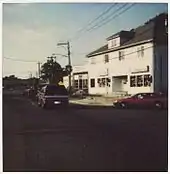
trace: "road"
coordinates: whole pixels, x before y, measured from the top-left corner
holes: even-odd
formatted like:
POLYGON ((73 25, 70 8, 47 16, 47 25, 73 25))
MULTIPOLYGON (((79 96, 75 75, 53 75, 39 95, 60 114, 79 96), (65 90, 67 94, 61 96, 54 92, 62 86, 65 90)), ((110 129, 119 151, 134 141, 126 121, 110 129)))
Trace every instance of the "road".
POLYGON ((3 163, 4 171, 28 171, 32 172, 37 171, 47 171, 45 172, 54 171, 104 171, 167 171, 168 162, 167 161, 168 155, 167 151, 168 135, 168 117, 166 109, 162 111, 152 110, 119 110, 111 108, 80 107, 71 105, 68 109, 60 109, 44 110, 40 108, 33 102, 21 96, 12 94, 3 94, 3 163))

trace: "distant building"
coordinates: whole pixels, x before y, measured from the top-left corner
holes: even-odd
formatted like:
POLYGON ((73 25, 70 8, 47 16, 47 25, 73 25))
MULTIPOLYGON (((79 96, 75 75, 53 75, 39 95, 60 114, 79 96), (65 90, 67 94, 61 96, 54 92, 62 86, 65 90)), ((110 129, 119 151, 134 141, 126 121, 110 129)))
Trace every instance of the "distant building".
POLYGON ((168 14, 163 13, 150 20, 143 25, 129 31, 121 31, 107 38, 107 44, 96 50, 92 52, 87 55, 89 61, 86 65, 79 67, 81 69, 77 72, 73 67, 73 84, 77 89, 82 88, 82 79, 85 78, 87 82, 88 86, 88 92, 91 94, 105 94, 109 95, 122 94, 133 94, 141 92, 145 92, 168 91, 168 45, 167 20, 168 14), (82 75, 85 73, 86 77, 82 75))
MULTIPOLYGON (((73 66, 72 79, 72 85, 74 88, 74 89, 78 90, 83 89, 83 90, 88 92, 88 66, 86 65, 81 65, 77 66, 73 66)), ((67 88, 69 86, 68 77, 69 76, 63 78, 64 84, 67 88)))

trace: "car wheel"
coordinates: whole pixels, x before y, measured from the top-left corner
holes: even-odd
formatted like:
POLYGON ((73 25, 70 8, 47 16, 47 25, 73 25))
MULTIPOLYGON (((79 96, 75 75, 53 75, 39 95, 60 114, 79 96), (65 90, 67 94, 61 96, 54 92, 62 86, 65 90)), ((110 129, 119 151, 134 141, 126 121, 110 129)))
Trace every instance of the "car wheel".
POLYGON ((116 104, 114 102, 112 106, 114 107, 112 108, 116 108, 116 104))
POLYGON ((127 104, 123 102, 121 103, 120 104, 121 108, 127 108, 127 104))
POLYGON ((163 108, 163 104, 161 102, 157 101, 156 103, 155 101, 155 107, 158 109, 162 109, 163 108))

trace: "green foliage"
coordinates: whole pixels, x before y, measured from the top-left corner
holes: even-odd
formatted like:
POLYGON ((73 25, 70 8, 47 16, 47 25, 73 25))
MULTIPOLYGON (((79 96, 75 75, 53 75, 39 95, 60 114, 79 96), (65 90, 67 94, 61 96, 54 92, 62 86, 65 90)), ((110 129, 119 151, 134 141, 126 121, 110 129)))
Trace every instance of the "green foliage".
POLYGON ((41 70, 41 78, 46 81, 49 81, 49 83, 55 83, 55 84, 59 82, 59 81, 63 81, 63 70, 60 64, 53 60, 53 58, 51 58, 47 60, 47 62, 42 65, 41 70))

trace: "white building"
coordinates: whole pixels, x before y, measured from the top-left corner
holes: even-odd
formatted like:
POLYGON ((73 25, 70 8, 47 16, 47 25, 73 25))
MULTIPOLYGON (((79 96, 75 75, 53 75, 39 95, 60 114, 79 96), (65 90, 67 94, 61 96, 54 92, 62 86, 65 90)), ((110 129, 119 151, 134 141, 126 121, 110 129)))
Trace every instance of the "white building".
MULTIPOLYGON (((149 21, 143 25, 137 28, 130 31, 121 31, 107 38, 107 44, 100 48, 92 52, 87 55, 89 61, 84 67, 86 70, 86 78, 88 78, 88 92, 91 94, 104 94, 113 95, 117 93, 124 93, 133 94, 141 92, 146 92, 167 91, 168 87, 168 47, 167 18, 167 14, 162 13, 149 21)), ((80 74, 85 70, 80 69, 78 73, 80 74)), ((73 75, 75 73, 73 69, 73 75)))
MULTIPOLYGON (((73 85, 76 90, 83 89, 83 90, 88 92, 88 65, 76 65, 78 66, 73 66, 73 71, 71 75, 72 79, 72 87, 73 85)), ((67 88, 69 85, 68 77, 64 77, 63 82, 64 80, 64 84, 67 88)))

